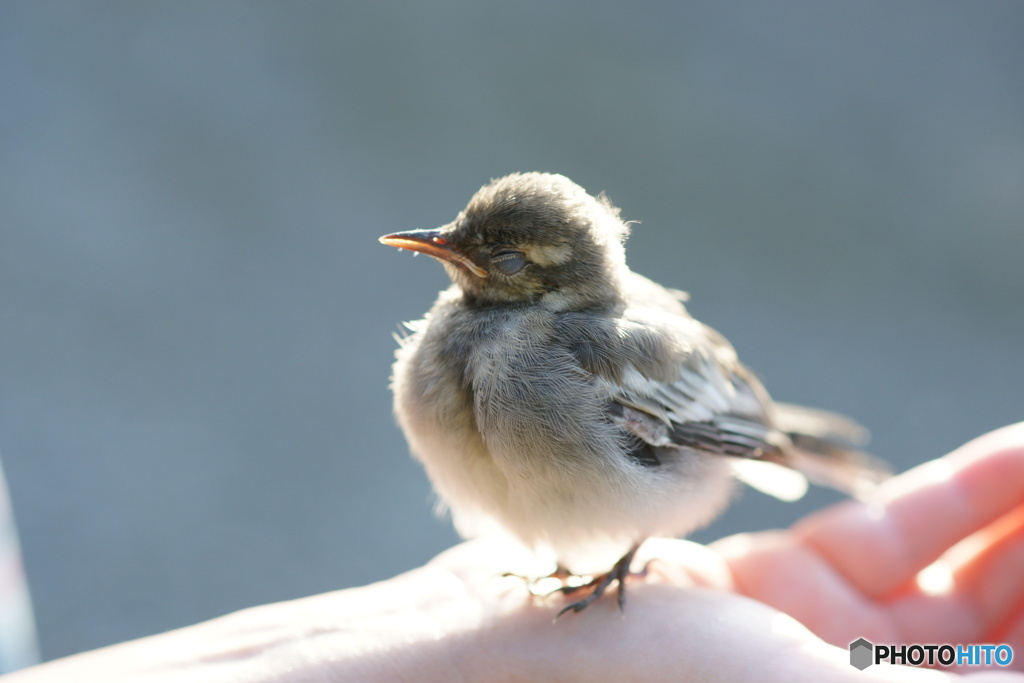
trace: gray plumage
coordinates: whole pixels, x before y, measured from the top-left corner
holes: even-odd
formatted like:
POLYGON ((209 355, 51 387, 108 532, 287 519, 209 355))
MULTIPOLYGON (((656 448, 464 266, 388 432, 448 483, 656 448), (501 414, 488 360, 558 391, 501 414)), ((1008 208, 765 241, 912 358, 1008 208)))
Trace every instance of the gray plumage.
POLYGON ((601 572, 650 535, 684 535, 712 520, 729 501, 734 460, 756 459, 796 469, 818 481, 857 494, 881 477, 882 467, 855 449, 865 434, 858 425, 833 414, 775 403, 721 335, 689 316, 679 295, 635 273, 626 266, 623 244, 629 228, 605 196, 593 197, 563 176, 528 172, 501 178, 480 189, 453 222, 437 230, 398 233, 380 238, 383 243, 431 254, 442 262, 453 282, 402 342, 394 367, 395 412, 410 444, 463 536, 504 531, 535 550, 549 550, 560 564, 577 573, 601 572))

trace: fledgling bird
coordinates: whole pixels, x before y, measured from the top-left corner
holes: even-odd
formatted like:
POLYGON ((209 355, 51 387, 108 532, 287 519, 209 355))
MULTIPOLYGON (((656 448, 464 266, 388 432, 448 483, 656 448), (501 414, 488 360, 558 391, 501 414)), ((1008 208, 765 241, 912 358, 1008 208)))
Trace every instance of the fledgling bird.
MULTIPOLYGON (((561 573, 595 575, 585 586, 565 585, 561 591, 589 590, 587 596, 563 609, 581 611, 617 580, 620 608, 634 552, 648 536, 682 536, 710 522, 729 502, 735 463, 755 461, 788 467, 816 481, 857 495, 884 477, 884 467, 855 448, 866 435, 859 425, 834 414, 774 402, 720 334, 692 318, 684 307, 685 294, 665 288, 628 269, 623 246, 629 227, 605 196, 593 197, 563 175, 524 173, 502 177, 481 188, 454 221, 438 229, 401 232, 380 237, 381 243, 430 255, 440 261, 453 281, 397 350, 393 379, 395 413, 410 444, 463 537, 503 531, 534 550, 553 553, 561 573)), ((767 474, 747 473, 748 482, 770 488, 767 474)))

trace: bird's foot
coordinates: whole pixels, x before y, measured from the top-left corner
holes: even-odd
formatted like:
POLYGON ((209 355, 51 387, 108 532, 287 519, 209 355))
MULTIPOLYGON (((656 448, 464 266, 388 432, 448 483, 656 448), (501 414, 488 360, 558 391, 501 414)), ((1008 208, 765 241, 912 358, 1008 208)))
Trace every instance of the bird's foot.
POLYGON ((640 544, 638 544, 622 557, 616 563, 609 572, 595 577, 588 582, 577 585, 567 585, 557 588, 552 592, 559 592, 569 595, 581 590, 591 589, 590 593, 582 599, 565 607, 556 615, 555 619, 570 611, 576 613, 580 612, 603 595, 613 582, 618 582, 617 593, 617 598, 620 611, 624 611, 626 579, 631 576, 643 577, 647 575, 650 562, 646 563, 639 572, 630 572, 630 566, 640 544))
POLYGON ((524 575, 511 572, 507 572, 502 575, 504 577, 512 577, 520 579, 526 584, 527 588, 532 595, 539 596, 546 596, 567 587, 574 587, 583 586, 582 582, 570 583, 574 581, 578 581, 579 577, 560 565, 557 565, 554 571, 544 576, 538 577, 524 575), (556 582, 564 585, 551 590, 545 590, 544 583, 556 582))

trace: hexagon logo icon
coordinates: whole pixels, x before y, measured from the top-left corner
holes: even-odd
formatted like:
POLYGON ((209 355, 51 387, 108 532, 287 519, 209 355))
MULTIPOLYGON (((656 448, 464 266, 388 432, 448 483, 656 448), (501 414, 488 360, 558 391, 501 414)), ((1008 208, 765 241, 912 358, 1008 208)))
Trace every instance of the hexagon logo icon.
POLYGON ((850 654, 850 664, 859 670, 865 669, 873 664, 873 644, 862 637, 849 644, 850 654))

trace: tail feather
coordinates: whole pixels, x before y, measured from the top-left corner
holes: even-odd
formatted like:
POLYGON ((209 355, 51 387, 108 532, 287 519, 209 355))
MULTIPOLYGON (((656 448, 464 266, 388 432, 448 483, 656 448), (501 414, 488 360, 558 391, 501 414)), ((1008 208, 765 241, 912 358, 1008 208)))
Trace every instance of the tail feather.
POLYGON ((788 404, 776 404, 774 417, 775 427, 787 435, 792 445, 778 454, 781 463, 804 474, 814 483, 831 487, 859 498, 865 498, 883 481, 891 475, 891 470, 885 462, 860 450, 869 438, 869 433, 864 427, 846 417, 825 411, 788 404))
POLYGON ((797 434, 820 439, 854 448, 865 446, 870 439, 870 434, 866 428, 848 417, 833 412, 792 404, 775 402, 773 406, 773 422, 778 429, 789 434, 797 434))

